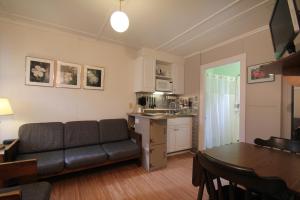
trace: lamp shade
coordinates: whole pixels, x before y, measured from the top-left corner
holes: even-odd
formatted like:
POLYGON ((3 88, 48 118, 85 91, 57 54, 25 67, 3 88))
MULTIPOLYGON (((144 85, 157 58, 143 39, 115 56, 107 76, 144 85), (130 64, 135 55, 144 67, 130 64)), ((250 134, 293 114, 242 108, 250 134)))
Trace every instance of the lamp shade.
POLYGON ((0 98, 0 115, 9 115, 13 114, 13 111, 11 107, 8 99, 6 98, 0 98))
POLYGON ((120 32, 124 32, 128 29, 129 25, 129 21, 128 17, 125 12, 120 11, 116 11, 111 15, 110 22, 112 27, 115 31, 120 32))

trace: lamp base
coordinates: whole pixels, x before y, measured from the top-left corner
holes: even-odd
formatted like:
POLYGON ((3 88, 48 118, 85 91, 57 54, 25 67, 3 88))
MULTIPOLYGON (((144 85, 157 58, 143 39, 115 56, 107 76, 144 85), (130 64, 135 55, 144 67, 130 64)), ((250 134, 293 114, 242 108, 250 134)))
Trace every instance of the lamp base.
POLYGON ((0 145, 0 150, 4 149, 5 147, 5 145, 1 144, 0 145))

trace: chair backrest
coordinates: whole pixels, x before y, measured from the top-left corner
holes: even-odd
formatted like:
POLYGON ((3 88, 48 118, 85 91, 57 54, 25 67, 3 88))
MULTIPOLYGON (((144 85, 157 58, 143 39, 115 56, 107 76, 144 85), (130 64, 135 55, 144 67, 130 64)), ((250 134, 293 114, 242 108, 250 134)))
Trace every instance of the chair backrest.
POLYGON ((271 136, 268 140, 265 140, 258 138, 255 139, 254 142, 256 145, 265 146, 272 148, 276 148, 277 149, 289 151, 293 153, 300 153, 300 141, 291 140, 283 138, 275 137, 271 136))
MULTIPOLYGON (((208 192, 210 196, 210 199, 222 199, 221 183, 220 178, 226 179, 231 183, 237 184, 245 187, 247 191, 255 192, 259 196, 266 198, 271 197, 274 199, 283 200, 289 200, 293 195, 287 187, 285 182, 279 178, 273 177, 260 177, 251 169, 233 165, 220 161, 204 153, 199 152, 197 155, 200 164, 205 171, 205 176, 207 184, 208 192), (217 176, 218 191, 215 190, 213 181, 217 176), (219 196, 219 198, 216 197, 219 196)), ((231 199, 235 199, 232 196, 231 199)))

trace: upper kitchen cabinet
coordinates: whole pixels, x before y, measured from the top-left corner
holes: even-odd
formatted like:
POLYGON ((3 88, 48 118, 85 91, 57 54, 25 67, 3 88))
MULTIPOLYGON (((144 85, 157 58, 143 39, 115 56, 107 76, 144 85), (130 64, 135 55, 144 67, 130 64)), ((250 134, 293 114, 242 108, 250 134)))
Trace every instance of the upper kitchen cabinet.
POLYGON ((134 83, 135 81, 134 88, 134 92, 155 92, 155 72, 156 62, 154 57, 150 56, 141 56, 137 58, 135 62, 135 74, 134 79, 135 77, 134 83))
POLYGON ((150 49, 142 48, 138 53, 139 57, 136 59, 135 68, 135 80, 134 92, 156 92, 154 91, 170 92, 174 94, 184 94, 184 62, 182 57, 175 56, 167 53, 150 49))

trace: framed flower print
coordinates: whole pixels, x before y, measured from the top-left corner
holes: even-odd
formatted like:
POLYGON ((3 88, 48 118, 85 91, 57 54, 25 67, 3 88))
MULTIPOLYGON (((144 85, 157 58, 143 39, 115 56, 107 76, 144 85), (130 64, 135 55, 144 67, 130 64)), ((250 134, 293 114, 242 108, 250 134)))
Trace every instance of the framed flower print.
POLYGON ((26 65, 25 80, 25 84, 27 85, 44 86, 53 87, 54 83, 54 61, 52 60, 38 58, 30 57, 26 57, 26 65))

